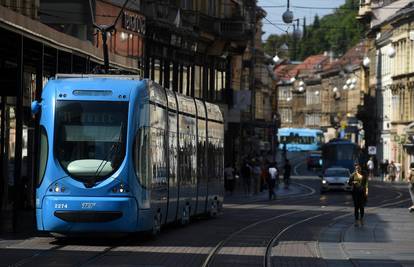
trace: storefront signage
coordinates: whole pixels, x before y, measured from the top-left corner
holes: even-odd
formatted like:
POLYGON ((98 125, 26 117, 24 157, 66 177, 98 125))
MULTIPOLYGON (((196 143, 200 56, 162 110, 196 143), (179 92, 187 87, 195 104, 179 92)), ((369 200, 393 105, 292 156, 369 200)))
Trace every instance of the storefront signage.
POLYGON ((146 25, 145 23, 145 19, 143 16, 135 14, 130 14, 126 12, 123 13, 123 18, 122 27, 130 31, 136 32, 141 34, 145 34, 146 25))

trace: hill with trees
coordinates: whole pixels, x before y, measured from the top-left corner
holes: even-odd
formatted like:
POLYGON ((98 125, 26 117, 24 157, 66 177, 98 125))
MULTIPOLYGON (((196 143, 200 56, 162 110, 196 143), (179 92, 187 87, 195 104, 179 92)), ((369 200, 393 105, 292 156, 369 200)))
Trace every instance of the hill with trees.
POLYGON ((319 54, 325 51, 333 51, 335 56, 341 56, 350 48, 360 41, 363 36, 363 28, 356 19, 359 5, 357 0, 346 0, 345 4, 336 9, 333 14, 326 15, 320 18, 316 15, 311 26, 303 27, 302 34, 294 34, 270 35, 264 44, 265 52, 271 55, 277 55, 281 58, 289 58, 292 60, 302 60, 311 55, 319 54))

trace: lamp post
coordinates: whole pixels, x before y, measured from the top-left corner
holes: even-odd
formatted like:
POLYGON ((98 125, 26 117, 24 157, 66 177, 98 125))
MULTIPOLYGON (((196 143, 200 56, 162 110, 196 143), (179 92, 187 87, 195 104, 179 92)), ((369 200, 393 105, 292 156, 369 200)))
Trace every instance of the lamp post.
POLYGON ((290 6, 290 0, 287 0, 287 10, 283 13, 282 18, 285 23, 288 24, 292 23, 293 19, 293 12, 289 10, 290 6))

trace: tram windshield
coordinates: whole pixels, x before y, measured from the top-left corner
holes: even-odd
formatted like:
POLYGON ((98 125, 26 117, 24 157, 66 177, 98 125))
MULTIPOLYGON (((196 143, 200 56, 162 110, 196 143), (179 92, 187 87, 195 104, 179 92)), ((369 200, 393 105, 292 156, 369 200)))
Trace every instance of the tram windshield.
POLYGON ((81 101, 57 101, 56 108, 55 141, 55 153, 59 162, 66 172, 73 177, 86 182, 90 180, 96 181, 107 177, 116 171, 119 167, 125 155, 125 144, 127 124, 128 102, 81 101))

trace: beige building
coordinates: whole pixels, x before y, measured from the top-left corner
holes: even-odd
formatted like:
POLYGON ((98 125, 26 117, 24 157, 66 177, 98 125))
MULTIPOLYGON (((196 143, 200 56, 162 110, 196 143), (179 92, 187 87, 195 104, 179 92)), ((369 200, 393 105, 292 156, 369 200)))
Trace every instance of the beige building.
POLYGON ((379 160, 387 160, 396 162, 400 170, 399 179, 404 179, 409 169, 410 163, 414 162, 413 124, 414 120, 414 90, 414 8, 410 5, 414 1, 404 0, 386 2, 380 1, 371 1, 365 5, 361 5, 358 17, 370 27, 368 32, 370 57, 371 63, 369 85, 371 89, 370 93, 375 92, 377 107, 376 113, 377 131, 376 142, 379 160))

